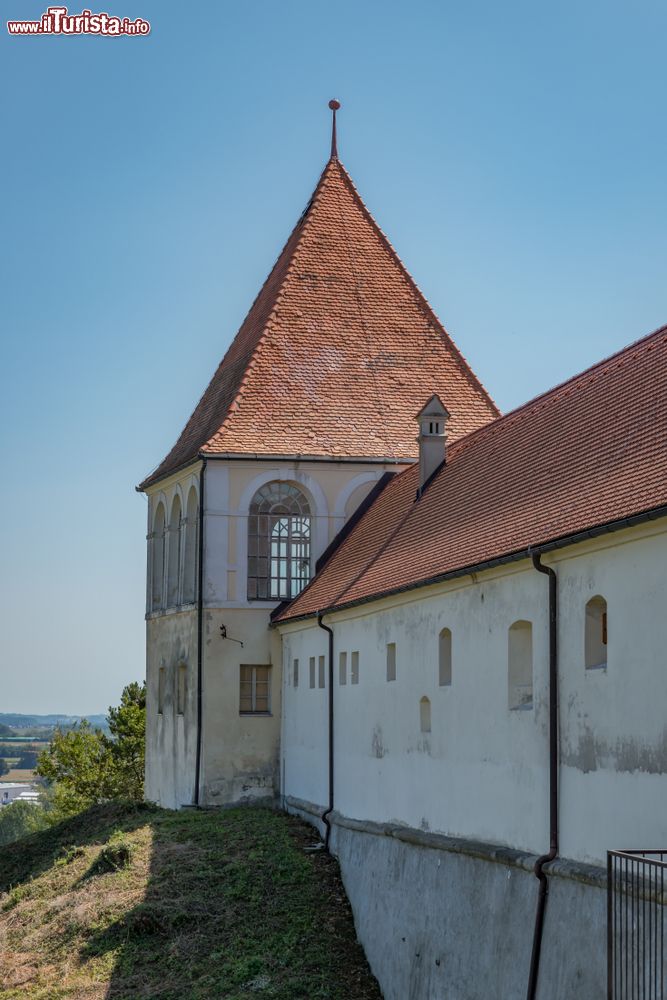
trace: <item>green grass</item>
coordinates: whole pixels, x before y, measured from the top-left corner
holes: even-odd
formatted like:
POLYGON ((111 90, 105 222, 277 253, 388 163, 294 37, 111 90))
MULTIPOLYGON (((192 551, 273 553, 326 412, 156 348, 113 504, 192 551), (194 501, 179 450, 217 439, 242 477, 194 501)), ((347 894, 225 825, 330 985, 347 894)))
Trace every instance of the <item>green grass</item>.
POLYGON ((0 997, 7 1000, 56 1000, 60 998, 126 1000, 203 1000, 207 998, 279 998, 285 1000, 379 1000, 380 994, 358 943, 336 862, 323 852, 303 851, 317 839, 312 830, 293 818, 268 810, 247 808, 216 812, 178 812, 115 805, 95 809, 3 849, 0 859, 0 997))

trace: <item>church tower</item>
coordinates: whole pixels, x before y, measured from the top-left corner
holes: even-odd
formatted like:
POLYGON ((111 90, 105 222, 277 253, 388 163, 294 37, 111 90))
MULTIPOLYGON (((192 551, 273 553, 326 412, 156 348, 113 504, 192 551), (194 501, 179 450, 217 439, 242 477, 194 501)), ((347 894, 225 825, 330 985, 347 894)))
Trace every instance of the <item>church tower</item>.
MULTIPOLYGON (((246 318, 174 447, 137 489, 148 494, 147 671, 146 797, 164 806, 209 805, 274 798, 280 791, 279 765, 282 665, 278 636, 270 629, 270 613, 282 602, 296 596, 313 578, 317 563, 370 492, 381 489, 387 476, 420 457, 414 430, 414 416, 434 394, 445 404, 449 442, 495 419, 498 410, 453 343, 366 208, 338 157, 335 120, 339 102, 333 101, 332 151, 312 196, 246 318)), ((308 664, 302 664, 303 683, 309 683, 308 664)))

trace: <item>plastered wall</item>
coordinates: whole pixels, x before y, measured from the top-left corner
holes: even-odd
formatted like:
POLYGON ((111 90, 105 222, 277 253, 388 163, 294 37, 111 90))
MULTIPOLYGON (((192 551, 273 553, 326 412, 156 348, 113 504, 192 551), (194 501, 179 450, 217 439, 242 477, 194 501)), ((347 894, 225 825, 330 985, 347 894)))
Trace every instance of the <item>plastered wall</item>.
MULTIPOLYGON (((390 822, 539 853, 548 847, 548 582, 527 561, 328 617, 335 634, 335 808, 347 817, 390 822), (511 710, 508 701, 508 628, 519 619, 533 623, 533 708, 511 710), (445 626, 452 631, 452 685, 438 685, 438 633, 445 626), (396 643, 397 680, 386 680, 386 643, 396 643), (421 732, 419 702, 425 696, 431 701, 431 733, 421 732), (359 651, 359 685, 349 684, 350 652, 359 651), (348 684, 338 683, 339 652, 348 652, 348 684)), ((561 856, 584 862, 602 864, 607 848, 662 844, 667 836, 667 755, 666 751, 667 645, 666 584, 667 536, 661 524, 627 530, 544 557, 558 572, 561 782, 561 856), (604 596, 608 607, 608 664, 605 670, 585 670, 585 603, 596 594, 604 596)), ((309 689, 307 671, 309 657, 325 652, 325 634, 312 621, 283 628, 285 673, 282 765, 284 794, 320 804, 327 802, 326 689, 309 689), (300 660, 300 684, 293 687, 293 660, 300 660)))

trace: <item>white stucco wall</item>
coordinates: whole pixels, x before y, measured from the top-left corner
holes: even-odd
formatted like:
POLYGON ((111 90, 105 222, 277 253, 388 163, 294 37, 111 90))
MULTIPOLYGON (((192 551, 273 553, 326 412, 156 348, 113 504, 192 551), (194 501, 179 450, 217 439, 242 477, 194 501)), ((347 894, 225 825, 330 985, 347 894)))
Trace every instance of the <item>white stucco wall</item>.
MULTIPOLYGON (((333 615, 326 619, 335 632, 335 808, 348 817, 406 824, 455 836, 498 843, 537 853, 548 848, 548 581, 526 561, 333 615), (533 625, 533 708, 508 709, 508 628, 519 619, 533 625), (451 687, 438 686, 438 633, 443 626, 452 630, 453 675, 451 687), (419 701, 424 695, 431 700, 432 732, 420 733, 419 701), (386 681, 386 643, 397 643, 397 680, 386 681), (350 685, 349 662, 352 650, 360 651, 360 682, 350 685), (348 652, 348 684, 338 683, 339 652, 348 652)), ((561 856, 601 864, 608 848, 661 844, 667 834, 667 739, 664 708, 667 701, 667 631, 666 598, 667 532, 660 523, 627 530, 544 557, 558 572, 561 759, 561 856), (586 671, 584 663, 585 604, 594 594, 606 597, 608 609, 608 669, 586 671)), ((282 759, 283 793, 323 805, 327 800, 327 761, 326 690, 308 688, 308 657, 325 653, 326 635, 312 622, 283 627, 285 673, 282 759), (293 659, 300 663, 299 688, 293 688, 293 659)))
MULTIPOLYGON (((372 463, 268 461, 249 460, 209 461, 205 473, 203 525, 203 578, 204 640, 203 644, 201 802, 212 805, 274 797, 279 789, 282 665, 279 634, 269 629, 270 615, 277 602, 247 601, 247 538, 249 505, 260 486, 275 480, 295 483, 307 497, 311 510, 311 573, 316 568, 314 564, 362 500, 388 468, 396 472, 396 466, 372 463), (241 664, 271 665, 272 706, 271 715, 241 717, 238 706, 241 664), (221 638, 220 625, 226 626, 228 639, 221 638)), ((182 577, 186 566, 185 537, 168 529, 174 499, 178 496, 184 513, 191 488, 199 490, 199 462, 156 485, 149 495, 148 515, 146 796, 170 808, 193 802, 196 736, 197 605, 184 602, 185 586, 168 585, 169 566, 180 565, 182 577), (154 533, 155 513, 160 503, 164 507, 167 526, 164 543, 163 594, 180 593, 178 604, 170 608, 168 598, 157 608, 151 603, 154 547, 163 543, 154 533), (174 706, 177 663, 188 665, 188 710, 180 717, 174 706), (162 713, 158 713, 157 696, 160 666, 166 669, 169 696, 162 713), (179 547, 179 562, 173 558, 174 545, 179 547)))

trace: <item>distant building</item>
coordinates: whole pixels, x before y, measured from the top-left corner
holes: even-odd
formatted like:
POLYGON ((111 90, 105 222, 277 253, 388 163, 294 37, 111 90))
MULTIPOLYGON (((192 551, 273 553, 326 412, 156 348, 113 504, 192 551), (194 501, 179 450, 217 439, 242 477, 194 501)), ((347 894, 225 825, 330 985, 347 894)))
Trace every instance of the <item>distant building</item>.
POLYGON ((25 782, 4 782, 0 784, 0 806, 8 805, 17 800, 24 800, 31 799, 33 796, 39 799, 39 793, 35 792, 34 787, 31 783, 25 782))

